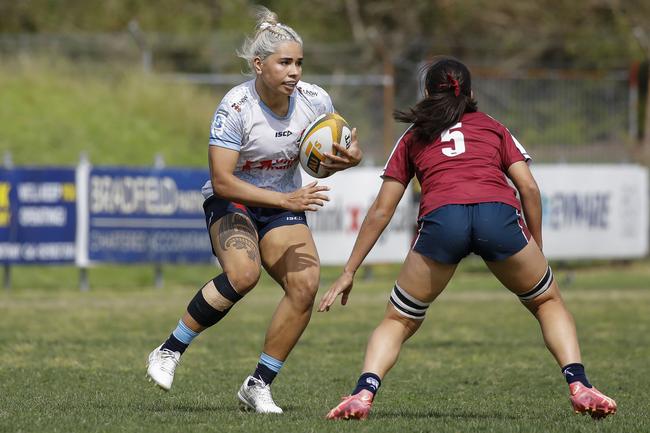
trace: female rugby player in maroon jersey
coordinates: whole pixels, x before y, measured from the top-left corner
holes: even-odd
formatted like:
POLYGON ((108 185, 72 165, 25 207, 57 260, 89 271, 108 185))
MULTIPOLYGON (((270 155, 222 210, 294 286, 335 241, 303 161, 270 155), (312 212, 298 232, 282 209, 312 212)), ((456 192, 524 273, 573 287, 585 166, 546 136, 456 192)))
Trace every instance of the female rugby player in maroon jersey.
POLYGON ((499 281, 517 296, 539 322, 546 345, 560 366, 569 386, 571 402, 575 411, 601 418, 616 412, 616 402, 595 389, 588 381, 584 371, 574 322, 561 297, 552 272, 542 251, 542 220, 540 192, 528 166, 529 154, 504 126, 479 110, 472 94, 470 72, 464 64, 452 58, 440 58, 427 67, 425 81, 426 95, 413 109, 395 114, 396 120, 412 124, 396 144, 384 169, 382 186, 363 223, 344 271, 320 302, 319 311, 328 311, 338 295, 342 294, 341 304, 346 305, 353 283, 354 274, 389 222, 411 178, 415 175, 421 185, 418 235, 405 261, 391 294, 385 317, 369 338, 362 374, 353 392, 327 414, 328 419, 365 419, 383 378, 396 362, 403 343, 420 328, 428 307, 445 288, 461 259, 471 252, 479 254, 499 281), (512 181, 517 191, 508 184, 506 176, 512 181))

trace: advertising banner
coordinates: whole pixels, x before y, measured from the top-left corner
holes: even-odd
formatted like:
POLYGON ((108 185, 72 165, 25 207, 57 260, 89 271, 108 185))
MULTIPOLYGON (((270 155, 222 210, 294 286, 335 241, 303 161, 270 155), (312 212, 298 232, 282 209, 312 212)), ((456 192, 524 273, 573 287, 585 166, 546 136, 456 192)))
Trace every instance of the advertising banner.
MULTIPOLYGON (((0 169, 0 263, 19 264, 75 263, 82 267, 97 262, 135 263, 208 262, 213 261, 202 208, 203 198, 199 190, 209 175, 205 170, 182 168, 149 168, 93 167, 88 164, 81 164, 76 168, 23 168, 0 169)), ((550 259, 624 259, 644 257, 648 254, 648 173, 646 168, 630 164, 610 165, 532 165, 532 170, 542 192, 544 252, 550 259)), ((381 185, 381 167, 356 167, 318 181, 330 187, 330 201, 316 212, 306 212, 323 265, 343 265, 348 258, 363 220, 381 185)), ((415 233, 417 208, 412 191, 408 187, 391 222, 364 263, 402 262, 407 253, 415 233)), ((303 184, 309 183, 314 179, 303 173, 303 184)))
POLYGON ((542 193, 544 251, 547 257, 554 259, 621 258, 637 258, 648 254, 648 174, 646 168, 632 165, 582 165, 578 164, 564 165, 533 165, 532 170, 542 193))
MULTIPOLYGON (((629 164, 612 165, 548 164, 533 165, 532 170, 542 193, 544 254, 551 259, 624 259, 645 257, 648 253, 648 173, 646 168, 629 164)), ((362 167, 337 173, 318 182, 331 187, 330 200, 320 211, 307 213, 309 225, 312 229, 322 264, 343 265, 348 258, 360 226, 381 184, 381 168, 362 167)), ((408 188, 390 224, 364 263, 401 262, 407 254, 415 230, 417 207, 408 188)), ((303 185, 315 180, 303 173, 303 185)))
MULTIPOLYGON (((320 185, 328 185, 330 189, 327 194, 331 200, 316 212, 307 212, 307 220, 313 234, 322 265, 342 265, 347 261, 366 213, 376 197, 382 182, 381 177, 382 167, 357 167, 352 169, 338 172, 328 178, 318 179, 320 185)), ((364 262, 365 264, 402 262, 405 258, 416 231, 417 210, 414 206, 412 189, 408 187, 390 223, 364 262)), ((303 184, 307 184, 316 179, 302 172, 303 184)))
POLYGON ((29 264, 74 263, 75 259, 76 195, 74 168, 24 168, 0 169, 0 262, 11 264, 29 264))
POLYGON ((89 262, 110 262, 125 263, 148 262, 152 263, 175 262, 207 262, 211 260, 211 249, 202 208, 203 198, 199 190, 208 177, 207 171, 203 170, 171 168, 154 169, 148 168, 91 167, 88 176, 88 215, 87 258, 89 262))

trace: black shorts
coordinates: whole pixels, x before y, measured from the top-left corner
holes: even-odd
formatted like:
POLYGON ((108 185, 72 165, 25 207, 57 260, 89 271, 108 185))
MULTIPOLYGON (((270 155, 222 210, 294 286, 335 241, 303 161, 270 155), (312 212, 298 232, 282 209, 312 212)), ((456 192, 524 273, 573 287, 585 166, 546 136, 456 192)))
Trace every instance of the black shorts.
POLYGON ((434 210, 420 219, 418 235, 413 246, 413 250, 439 263, 456 264, 471 252, 481 256, 485 261, 501 261, 518 252, 526 246, 531 236, 519 211, 515 208, 507 204, 496 202, 489 202, 465 205, 446 205, 434 210))
POLYGON ((259 240, 272 229, 277 227, 290 225, 301 224, 307 225, 305 212, 294 212, 283 209, 262 207, 251 207, 229 201, 213 195, 204 201, 203 207, 209 234, 211 225, 227 214, 232 213, 240 213, 249 217, 255 226, 257 230, 259 240))

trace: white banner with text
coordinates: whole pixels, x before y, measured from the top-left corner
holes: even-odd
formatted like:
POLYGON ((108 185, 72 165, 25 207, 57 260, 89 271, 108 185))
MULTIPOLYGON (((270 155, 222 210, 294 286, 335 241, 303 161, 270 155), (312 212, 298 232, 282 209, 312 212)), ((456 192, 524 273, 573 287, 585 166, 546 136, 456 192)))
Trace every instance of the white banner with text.
MULTIPOLYGON (((358 167, 337 173, 325 179, 318 179, 320 185, 328 185, 331 189, 326 193, 331 200, 316 212, 307 212, 308 224, 312 231, 322 265, 344 265, 351 252, 360 227, 380 188, 382 167, 358 167)), ((416 229, 417 210, 413 206, 413 191, 408 187, 390 223, 364 262, 365 264, 402 262, 407 254, 416 229)), ((302 172, 303 185, 317 180, 302 172)))
MULTIPOLYGON (((645 257, 648 253, 648 173, 646 168, 630 164, 607 165, 553 164, 533 164, 532 170, 542 193, 544 254, 550 259, 624 259, 645 257)), ((352 249, 361 224, 381 185, 381 167, 361 167, 337 173, 329 178, 319 180, 320 184, 331 186, 330 201, 317 212, 308 212, 308 221, 314 236, 322 264, 327 265, 341 265, 345 263, 352 249)), ((400 262, 406 257, 416 228, 417 204, 413 202, 413 194, 410 186, 405 193, 391 222, 365 261, 366 264, 400 262)), ((303 173, 303 185, 315 180, 303 173)))
POLYGON ((544 252, 550 259, 625 258, 635 258, 644 257, 648 252, 648 173, 646 168, 629 164, 615 164, 592 165, 570 164, 537 165, 533 164, 532 171, 542 192, 544 252))

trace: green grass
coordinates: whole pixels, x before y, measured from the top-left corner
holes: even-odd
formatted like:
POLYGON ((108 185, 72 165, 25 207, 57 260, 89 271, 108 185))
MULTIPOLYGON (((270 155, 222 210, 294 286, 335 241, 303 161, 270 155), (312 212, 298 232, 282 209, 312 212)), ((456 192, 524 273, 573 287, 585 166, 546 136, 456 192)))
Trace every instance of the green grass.
POLYGON ((0 149, 11 152, 15 165, 75 165, 81 152, 86 152, 93 164, 152 165, 156 153, 160 153, 168 165, 184 165, 205 166, 207 159, 207 142, 211 116, 222 95, 216 95, 206 87, 200 88, 185 84, 167 82, 151 74, 144 74, 132 68, 115 65, 93 66, 27 57, 0 61, 0 122, 2 129, 0 136, 0 149))
MULTIPOLYGON (((562 290, 584 289, 602 291, 615 287, 621 289, 647 289, 650 285, 650 260, 629 262, 592 262, 550 263, 562 290)), ((73 266, 30 266, 14 266, 10 268, 12 290, 39 289, 50 291, 69 290, 79 286, 79 270, 73 266)), ((99 288, 130 292, 135 287, 150 288, 154 286, 154 265, 116 265, 104 264, 89 269, 89 279, 91 290, 99 288)), ((449 285, 448 290, 477 290, 503 293, 504 289, 498 281, 489 274, 486 267, 478 257, 471 256, 462 262, 449 285)), ((163 271, 164 284, 173 287, 194 287, 204 283, 215 271, 215 267, 211 265, 182 264, 178 265, 164 265, 163 271)), ((357 281, 369 280, 373 281, 384 280, 387 288, 399 273, 400 264, 376 266, 365 266, 358 272, 357 281)), ((321 273, 321 281, 323 286, 333 281, 338 275, 340 268, 334 267, 324 267, 321 273)))
MULTIPOLYGON (((254 368, 266 327, 281 291, 266 278, 215 328, 200 336, 184 356, 171 392, 163 393, 144 380, 144 363, 147 353, 168 335, 198 285, 214 272, 207 267, 167 268, 165 289, 153 289, 145 277, 128 283, 129 278, 143 273, 144 267, 91 269, 92 290, 83 292, 61 281, 32 289, 24 287, 28 270, 33 276, 46 271, 39 268, 14 268, 15 287, 0 294, 0 432, 170 431, 261 432, 489 432, 623 432, 649 431, 647 360, 650 356, 650 291, 650 274, 647 263, 630 264, 622 269, 600 266, 571 269, 573 282, 563 293, 578 325, 584 359, 592 381, 619 402, 620 413, 599 423, 571 413, 563 378, 543 344, 536 321, 475 262, 470 260, 457 274, 448 290, 434 303, 421 330, 407 344, 398 363, 385 380, 369 421, 362 423, 328 422, 322 416, 352 387, 360 370, 366 338, 382 316, 388 290, 398 270, 397 266, 377 267, 370 279, 359 278, 347 308, 338 307, 326 314, 317 313, 273 386, 276 400, 287 412, 281 416, 263 416, 239 413, 234 395, 244 377, 254 368)), ((321 294, 338 269, 324 269, 321 294)), ((58 269, 59 277, 75 274, 73 269, 58 269)))

